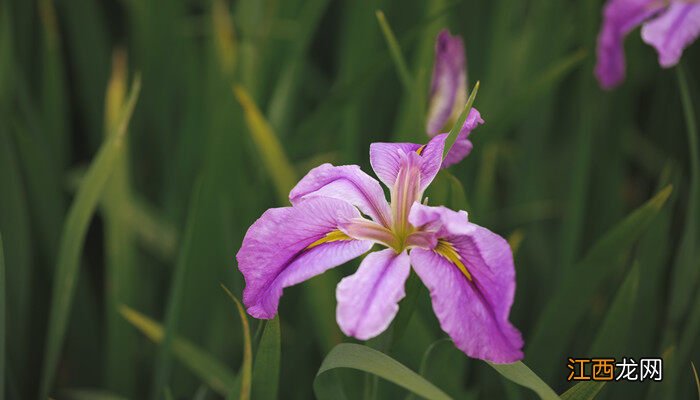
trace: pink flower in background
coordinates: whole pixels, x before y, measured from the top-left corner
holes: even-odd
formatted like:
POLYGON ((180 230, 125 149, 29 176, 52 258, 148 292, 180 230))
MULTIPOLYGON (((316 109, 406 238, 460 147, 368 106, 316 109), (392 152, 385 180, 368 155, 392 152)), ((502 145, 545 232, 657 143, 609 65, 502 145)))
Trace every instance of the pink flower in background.
MULTIPOLYGON (((427 133, 431 138, 442 132, 449 131, 466 105, 467 99, 467 77, 466 60, 463 42, 460 37, 451 35, 448 30, 442 30, 438 35, 436 42, 436 52, 430 92, 429 107, 426 128, 427 133)), ((443 162, 443 167, 445 168, 457 163, 466 157, 471 151, 473 146, 468 138, 471 131, 484 122, 478 110, 472 108, 450 152, 443 162)))
POLYGON ((290 192, 291 207, 268 209, 248 230, 237 256, 238 266, 246 281, 243 299, 249 314, 257 318, 268 319, 275 317, 284 288, 297 284, 370 251, 375 244, 384 248, 366 256, 355 273, 341 280, 337 288, 337 321, 344 334, 363 340, 377 336, 388 327, 398 311, 398 303, 405 296, 404 288, 411 266, 430 291, 433 308, 442 328, 452 339, 458 348, 470 356, 498 363, 510 363, 523 358, 521 334, 508 320, 515 290, 515 273, 511 248, 502 237, 469 221, 466 211, 454 211, 441 206, 433 207, 422 203, 424 192, 443 164, 442 155, 447 134, 439 134, 424 146, 408 143, 373 143, 370 148, 371 165, 379 179, 391 190, 388 203, 380 183, 355 165, 337 166, 324 164, 310 171, 290 192))
POLYGON ((638 26, 642 25, 641 37, 644 41, 656 49, 660 65, 665 68, 676 65, 680 59, 684 49, 700 36, 700 1, 696 0, 608 0, 603 11, 603 24, 598 37, 596 75, 601 87, 609 89, 619 85, 625 78, 625 63, 623 43, 626 35, 638 26))

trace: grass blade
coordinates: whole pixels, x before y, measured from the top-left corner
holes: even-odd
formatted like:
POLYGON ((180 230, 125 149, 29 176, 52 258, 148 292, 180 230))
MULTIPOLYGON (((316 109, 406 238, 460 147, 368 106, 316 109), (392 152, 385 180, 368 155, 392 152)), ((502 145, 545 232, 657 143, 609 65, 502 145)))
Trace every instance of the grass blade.
POLYGON ((239 85, 235 85, 233 89, 235 96, 243 108, 245 114, 245 118, 252 138, 262 159, 263 163, 274 183, 280 204, 288 204, 288 193, 296 183, 296 178, 293 167, 290 163, 281 144, 270 126, 245 88, 239 85))
POLYGON ((222 284, 222 288, 235 304, 242 324, 243 331, 244 347, 243 358, 240 375, 239 375, 241 379, 239 400, 249 400, 251 392, 252 370, 252 346, 249 326, 247 316, 244 308, 238 299, 222 284))
POLYGON ((49 319, 46 338, 45 355, 39 393, 39 399, 47 399, 52 385, 67 327, 80 261, 80 255, 89 223, 108 180, 119 156, 124 150, 124 136, 138 96, 140 87, 140 80, 137 76, 132 85, 128 99, 122 110, 119 122, 115 126, 115 133, 101 147, 92 164, 89 168, 66 218, 58 254, 58 259, 51 297, 49 319))
POLYGON ((684 229, 673 274, 670 306, 669 310, 671 327, 677 327, 686 316, 687 308, 692 298, 693 289, 698 279, 698 271, 696 267, 698 238, 698 212, 700 212, 700 156, 698 148, 699 144, 697 121, 685 70, 681 64, 676 69, 678 82, 685 119, 688 143, 687 144, 690 154, 690 186, 687 212, 684 229))
POLYGON ((480 82, 478 80, 469 96, 466 104, 464 109, 457 119, 457 121, 449 133, 448 137, 446 138, 445 145, 443 153, 443 159, 446 157, 457 138, 457 136, 459 133, 471 110, 480 86, 480 82))
POLYGON ((196 229, 197 220, 195 216, 199 206, 199 200, 202 188, 201 180, 198 180, 195 185, 189 207, 188 216, 181 251, 172 278, 165 316, 164 325, 164 333, 154 371, 153 384, 151 391, 151 399, 156 400, 160 398, 170 375, 171 361, 171 349, 172 341, 176 331, 181 308, 186 275, 188 266, 192 263, 191 257, 192 251, 193 233, 196 229))
POLYGON ((418 395, 428 399, 451 399, 448 395, 416 373, 397 361, 385 354, 363 345, 344 343, 338 345, 327 355, 317 373, 314 383, 314 390, 317 397, 321 398, 317 385, 320 377, 326 373, 338 368, 350 368, 370 373, 394 383, 418 395))
POLYGON ((562 400, 593 400, 601 390, 606 383, 603 381, 585 381, 577 384, 562 394, 561 397, 562 400))
POLYGON ((410 72, 405 58, 402 52, 398 42, 382 10, 376 10, 376 16, 381 29, 398 73, 402 84, 405 90, 409 93, 414 90, 413 79, 410 72))
POLYGON ((530 364, 540 368, 540 374, 546 378, 552 374, 557 364, 552 360, 561 359, 568 341, 571 337, 576 324, 587 309, 588 302, 596 288, 615 270, 609 266, 623 256, 645 231, 666 202, 673 188, 669 185, 606 233, 589 251, 583 260, 574 267, 566 271, 561 283, 555 290, 538 321, 526 352, 529 356, 530 364))
POLYGON ((691 360, 691 365, 693 372, 694 377, 698 393, 698 399, 700 399, 700 379, 698 376, 698 374, 695 366, 693 362, 691 360))
POLYGON ((272 320, 266 321, 255 358, 252 380, 252 393, 254 399, 269 400, 274 400, 278 398, 278 390, 280 371, 281 345, 281 337, 279 315, 272 320))
POLYGON ((633 326, 632 322, 633 314, 637 300, 640 276, 638 263, 635 263, 620 287, 611 304, 608 311, 588 354, 595 355, 604 354, 610 356, 622 356, 622 353, 626 350, 625 345, 633 326))
POLYGON ((6 303, 5 272, 4 249, 1 232, 0 235, 0 395, 5 393, 4 381, 5 377, 6 351, 6 303))
POLYGON ((61 391, 61 398, 68 400, 127 400, 127 398, 121 396, 116 394, 101 390, 89 389, 71 389, 67 390, 61 391))
MULTIPOLYGON (((172 341, 172 352, 176 358, 198 377, 219 394, 223 396, 227 395, 232 387, 236 385, 236 378, 234 372, 201 349, 190 342, 180 337, 175 336, 172 341)), ((157 344, 161 344, 164 336, 163 327, 155 321, 136 311, 126 306, 121 306, 119 311, 123 317, 149 339, 157 344)))
POLYGON ((560 398, 549 386, 528 367, 520 361, 510 364, 495 364, 488 362, 486 363, 489 365, 507 379, 517 384, 528 388, 532 390, 543 400, 556 400, 560 398))

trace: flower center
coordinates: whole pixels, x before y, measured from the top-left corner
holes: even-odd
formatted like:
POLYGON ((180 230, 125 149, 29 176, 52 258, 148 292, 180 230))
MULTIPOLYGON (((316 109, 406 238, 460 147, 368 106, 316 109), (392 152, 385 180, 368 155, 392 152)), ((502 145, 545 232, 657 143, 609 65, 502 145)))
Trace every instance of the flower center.
POLYGON ((401 166, 394 185, 391 191, 391 199, 392 223, 391 230, 395 237, 395 245, 394 249, 398 252, 405 250, 407 237, 416 230, 408 221, 408 216, 414 202, 419 201, 423 193, 420 183, 421 173, 420 163, 421 157, 418 153, 414 152, 402 154, 401 166))

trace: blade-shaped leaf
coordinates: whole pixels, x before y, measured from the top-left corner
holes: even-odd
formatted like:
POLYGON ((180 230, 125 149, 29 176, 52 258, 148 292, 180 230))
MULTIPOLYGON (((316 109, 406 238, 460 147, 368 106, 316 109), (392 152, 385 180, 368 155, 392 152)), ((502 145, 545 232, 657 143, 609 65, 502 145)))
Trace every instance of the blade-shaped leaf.
POLYGON ((528 367, 523 363, 519 361, 511 364, 495 364, 488 362, 487 363, 493 368, 506 378, 515 383, 533 390, 543 400, 556 400, 560 398, 549 386, 528 367))
POLYGON ((611 229, 590 249, 585 258, 574 267, 566 271, 561 284, 555 290, 539 319, 526 352, 530 357, 530 364, 538 367, 543 377, 549 377, 556 367, 555 359, 561 359, 568 341, 571 337, 576 324, 587 309, 588 302, 598 286, 607 279, 614 270, 609 266, 623 256, 643 233, 665 203, 671 193, 672 187, 669 185, 611 229))
POLYGON ((639 266, 636 262, 622 284, 610 306, 606 316, 590 349, 589 354, 595 355, 604 354, 612 356, 616 352, 622 352, 627 338, 632 328, 632 321, 633 313, 637 298, 639 283, 639 266))
POLYGON ((379 24, 390 51, 391 56, 393 60, 404 88, 409 93, 414 90, 413 79, 409 71, 406 60, 402 52, 398 42, 384 14, 381 10, 376 10, 376 16, 379 24))
POLYGON ((61 398, 68 400, 126 400, 126 398, 116 394, 101 390, 93 389, 69 389, 67 390, 61 391, 61 398))
POLYGON ((443 153, 443 159, 446 157, 450 150, 456 140, 459 133, 471 110, 480 86, 480 82, 477 81, 469 96, 466 104, 462 112, 446 138, 443 153))
POLYGON ((363 345, 344 343, 338 345, 327 355, 317 373, 314 385, 314 390, 318 398, 323 398, 317 387, 319 383, 319 378, 324 374, 338 368, 350 368, 370 373, 394 383, 414 393, 427 399, 451 399, 448 395, 416 373, 397 361, 385 354, 363 345))
MULTIPOLYGON (((223 396, 227 395, 232 388, 236 386, 236 378, 234 372, 201 349, 190 342, 180 337, 174 336, 172 343, 172 351, 175 357, 190 370, 210 387, 218 393, 223 396)), ((164 335, 163 328, 159 323, 132 309, 123 305, 120 309, 122 316, 152 341, 157 344, 161 343, 164 335)))
POLYGON ((138 97, 141 80, 137 77, 132 85, 127 102, 122 109, 120 119, 115 125, 115 134, 110 134, 89 168, 66 218, 59 248, 58 258, 51 296, 51 303, 46 338, 45 355, 39 394, 40 399, 47 399, 52 385, 67 327, 79 268, 81 252, 88 226, 118 157, 124 150, 124 135, 138 97))
MULTIPOLYGON (((243 351, 243 360, 239 376, 241 380, 239 400, 250 400, 252 373, 252 345, 249 325, 246 313, 244 308, 238 299, 222 284, 222 288, 235 304, 242 324, 243 332, 243 351)), ((230 397, 232 398, 233 394, 231 392, 230 397)))
POLYGON ((697 371, 693 362, 691 362, 691 366, 692 368, 695 381, 697 389, 698 395, 698 399, 700 399, 700 379, 698 376, 698 375, 697 371))
POLYGON ((5 274, 4 250, 1 232, 0 235, 0 393, 5 393, 4 385, 6 352, 5 353, 6 344, 5 346, 6 330, 6 307, 5 274))
POLYGON ((274 400, 278 398, 278 389, 280 370, 281 344, 280 322, 278 317, 266 322, 256 354, 253 372, 253 399, 274 400))
POLYGON ((283 147, 274 132, 245 88, 239 85, 235 85, 233 89, 234 93, 244 112, 246 121, 252 138, 262 159, 263 163, 274 183, 280 204, 288 204, 288 194, 296 182, 293 165, 289 161, 283 147))
POLYGON ((594 399, 606 383, 603 381, 585 381, 577 384, 562 394, 561 397, 562 400, 590 400, 594 399))
POLYGON ((171 352, 172 340, 176 332, 181 311, 183 294, 187 269, 193 263, 191 259, 193 236, 196 229, 197 220, 195 217, 198 206, 202 186, 200 178, 195 184, 190 201, 183 242, 175 269, 171 280, 165 314, 163 339, 160 346, 154 371, 153 382, 151 389, 151 399, 156 400, 160 398, 169 378, 171 367, 171 352))

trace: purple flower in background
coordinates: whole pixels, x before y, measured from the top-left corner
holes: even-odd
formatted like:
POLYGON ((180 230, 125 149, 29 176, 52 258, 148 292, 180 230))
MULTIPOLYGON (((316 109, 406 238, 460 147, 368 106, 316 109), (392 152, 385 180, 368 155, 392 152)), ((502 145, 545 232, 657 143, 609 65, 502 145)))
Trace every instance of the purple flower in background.
POLYGON ((659 62, 662 67, 667 68, 677 64, 684 49, 694 41, 700 34, 700 1, 696 0, 609 0, 603 9, 603 25, 598 37, 597 54, 597 63, 595 69, 595 73, 601 86, 605 89, 609 89, 618 85, 624 80, 625 72, 625 64, 623 44, 625 36, 639 25, 643 25, 641 33, 642 39, 657 50, 659 62))
MULTIPOLYGON (((462 38, 453 36, 445 29, 438 34, 436 42, 436 52, 430 94, 429 107, 426 128, 427 133, 431 138, 442 132, 448 131, 455 123, 467 103, 467 79, 466 60, 462 38)), ((443 162, 444 168, 459 162, 469 154, 473 146, 468 137, 471 131, 484 122, 477 109, 472 108, 450 152, 443 162)))
POLYGON ((337 287, 337 321, 344 334, 363 340, 377 336, 387 328, 398 311, 398 303, 405 296, 404 288, 411 266, 430 291, 433 308, 442 328, 452 339, 458 348, 470 356, 498 363, 509 363, 521 359, 523 342, 519 331, 510 324, 508 317, 515 291, 515 273, 511 248, 501 236, 468 221, 467 212, 422 204, 424 191, 439 171, 447 134, 439 134, 424 146, 408 143, 373 143, 370 148, 371 165, 379 179, 390 189, 391 203, 387 202, 381 184, 355 165, 337 166, 324 164, 310 171, 290 192, 291 207, 269 209, 249 228, 237 257, 238 265, 246 281, 243 299, 249 314, 257 318, 268 319, 275 317, 283 290, 366 253, 376 244, 385 247, 366 256, 355 273, 343 279, 337 287))

